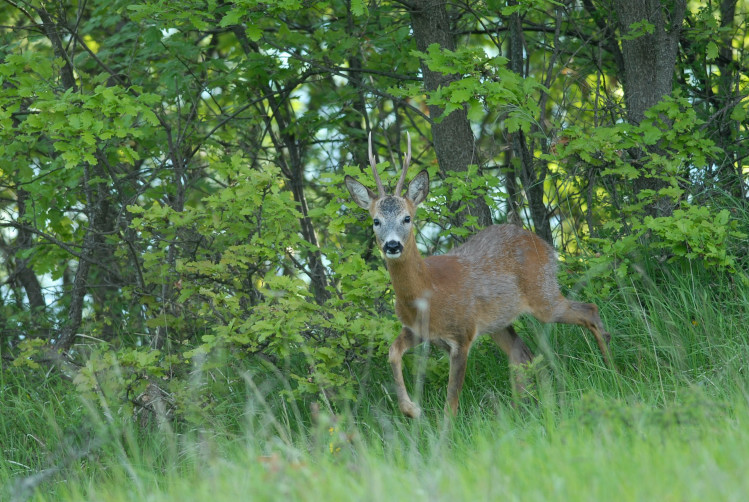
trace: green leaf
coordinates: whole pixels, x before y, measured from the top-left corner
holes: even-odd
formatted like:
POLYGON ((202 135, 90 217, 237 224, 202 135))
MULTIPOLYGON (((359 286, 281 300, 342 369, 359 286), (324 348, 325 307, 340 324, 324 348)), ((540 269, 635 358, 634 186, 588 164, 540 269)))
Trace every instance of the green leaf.
POLYGON ((221 20, 219 24, 220 27, 225 27, 235 25, 239 23, 246 10, 238 8, 234 8, 229 10, 226 14, 221 20))
POLYGON ((643 122, 640 127, 643 134, 643 141, 645 144, 652 145, 658 142, 663 135, 662 131, 651 123, 643 122))
POLYGON ((351 0, 351 10, 354 16, 361 17, 367 13, 367 6, 364 0, 351 0))
POLYGON ((246 32, 248 37, 251 41, 256 42, 262 38, 263 34, 263 30, 258 26, 254 24, 250 24, 247 28, 246 32))
POLYGON ((730 116, 730 119, 735 121, 742 122, 746 119, 747 115, 747 111, 746 107, 741 104, 733 108, 730 116))
POLYGON ((501 14, 504 16, 512 16, 510 15, 517 13, 522 7, 521 3, 516 5, 508 6, 501 8, 501 14))
POLYGON ((472 90, 464 88, 462 89, 457 89, 451 93, 450 100, 452 103, 461 104, 466 102, 470 100, 473 95, 472 90))
POLYGON ((712 41, 709 41, 706 47, 706 56, 708 60, 713 60, 717 59, 719 52, 719 51, 718 47, 716 43, 712 41))
POLYGON ((644 19, 630 24, 629 28, 625 34, 621 36, 621 40, 633 40, 642 36, 653 34, 655 30, 655 25, 644 19))

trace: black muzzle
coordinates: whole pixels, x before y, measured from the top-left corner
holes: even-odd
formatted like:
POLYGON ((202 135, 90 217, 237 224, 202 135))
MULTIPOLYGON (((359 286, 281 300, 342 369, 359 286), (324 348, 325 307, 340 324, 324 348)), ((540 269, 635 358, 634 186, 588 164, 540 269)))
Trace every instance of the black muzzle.
POLYGON ((403 250, 403 245, 398 241, 392 240, 384 243, 383 249, 386 254, 400 254, 403 250))

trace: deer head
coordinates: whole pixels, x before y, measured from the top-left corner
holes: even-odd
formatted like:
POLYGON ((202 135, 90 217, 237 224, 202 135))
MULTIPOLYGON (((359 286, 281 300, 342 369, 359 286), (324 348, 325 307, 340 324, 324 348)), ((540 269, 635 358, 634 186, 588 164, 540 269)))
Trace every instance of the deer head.
POLYGON ((407 134, 407 152, 400 177, 397 183, 393 195, 387 195, 379 176, 375 159, 372 150, 372 136, 370 131, 368 152, 370 164, 378 190, 377 194, 350 176, 345 176, 345 183, 355 203, 369 212, 373 219, 373 226, 378 245, 388 260, 396 260, 400 258, 405 248, 414 244, 412 224, 417 206, 426 198, 429 188, 429 177, 426 170, 421 171, 410 183, 406 192, 405 197, 401 195, 407 171, 411 158, 411 146, 410 135, 407 134))

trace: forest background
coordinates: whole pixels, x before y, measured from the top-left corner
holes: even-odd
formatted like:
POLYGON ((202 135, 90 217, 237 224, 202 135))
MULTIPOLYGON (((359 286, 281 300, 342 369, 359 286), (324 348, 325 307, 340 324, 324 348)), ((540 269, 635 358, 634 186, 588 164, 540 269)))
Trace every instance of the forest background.
MULTIPOLYGON (((602 365, 590 341, 576 329, 520 321, 521 334, 542 357, 536 400, 550 405, 527 412, 542 422, 606 409, 628 414, 634 399, 655 414, 748 401, 749 256, 749 71, 749 2, 736 0, 433 1, 291 0, 3 1, 0 5, 0 330, 3 475, 15 497, 38 495, 74 464, 84 478, 108 462, 81 461, 125 437, 87 426, 74 433, 61 424, 116 423, 140 437, 168 426, 171 433, 211 429, 239 435, 260 406, 265 439, 303 437, 313 445, 316 428, 347 418, 360 437, 373 415, 403 426, 389 396, 388 345, 399 330, 389 280, 366 215, 352 204, 341 182, 346 173, 373 187, 366 157, 369 131, 386 186, 398 173, 408 131, 413 143, 412 170, 428 169, 432 182, 430 195, 417 214, 417 240, 424 254, 441 254, 489 223, 511 222, 529 228, 557 248, 563 260, 560 279, 567 294, 600 304, 619 374, 602 365), (23 427, 29 413, 50 438, 23 427), (49 399, 58 403, 59 418, 49 411, 49 399)), ((465 416, 508 414, 525 421, 513 404, 506 362, 493 345, 480 343, 472 351, 465 416)), ((444 357, 421 354, 406 361, 411 380, 434 409, 433 421, 438 424, 447 371, 444 357)), ((727 422, 741 415, 731 404, 727 422)))

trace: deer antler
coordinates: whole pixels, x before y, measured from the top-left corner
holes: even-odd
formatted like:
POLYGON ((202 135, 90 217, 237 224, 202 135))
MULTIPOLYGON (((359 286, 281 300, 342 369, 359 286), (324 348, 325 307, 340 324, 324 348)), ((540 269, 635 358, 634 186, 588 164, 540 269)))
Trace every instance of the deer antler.
POLYGON ((402 171, 398 182, 395 189, 394 195, 401 196, 401 194, 406 176, 406 173, 411 161, 411 144, 410 135, 407 131, 407 153, 403 163, 402 171))
POLYGON ((370 131, 369 135, 368 148, 368 152, 370 165, 372 169, 375 181, 376 182, 379 194, 379 197, 384 197, 386 194, 378 173, 377 171, 376 162, 372 150, 372 132, 370 131))

